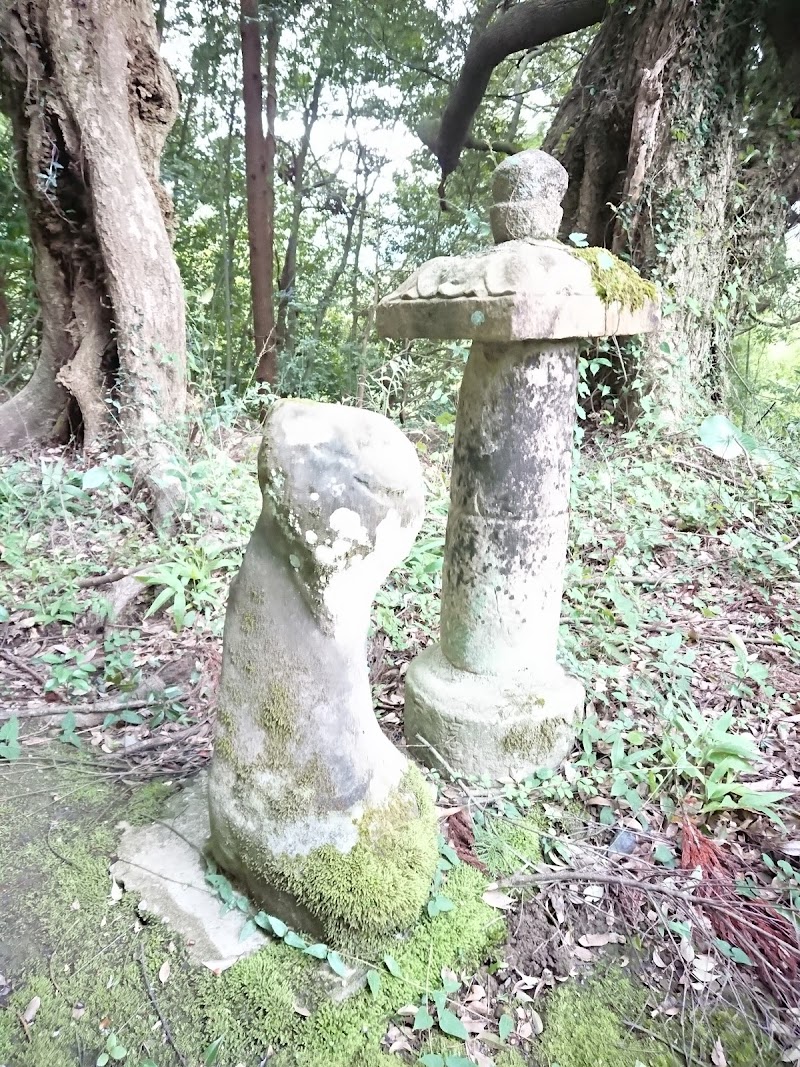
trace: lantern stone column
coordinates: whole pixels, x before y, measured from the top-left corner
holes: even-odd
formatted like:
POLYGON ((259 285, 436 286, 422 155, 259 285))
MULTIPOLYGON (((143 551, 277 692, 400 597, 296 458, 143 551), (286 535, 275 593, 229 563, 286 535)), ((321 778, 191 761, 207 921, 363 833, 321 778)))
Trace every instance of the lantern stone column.
POLYGON ((557 664, 556 650, 568 532, 568 508, 580 338, 646 332, 659 320, 654 288, 604 250, 573 251, 555 240, 568 176, 556 160, 537 150, 512 156, 494 171, 491 222, 497 246, 475 256, 432 259, 378 306, 378 330, 388 336, 474 339, 459 397, 443 575, 440 643, 423 651, 410 665, 406 679, 405 733, 417 757, 447 774, 519 777, 561 762, 571 748, 584 701, 583 687, 557 664))

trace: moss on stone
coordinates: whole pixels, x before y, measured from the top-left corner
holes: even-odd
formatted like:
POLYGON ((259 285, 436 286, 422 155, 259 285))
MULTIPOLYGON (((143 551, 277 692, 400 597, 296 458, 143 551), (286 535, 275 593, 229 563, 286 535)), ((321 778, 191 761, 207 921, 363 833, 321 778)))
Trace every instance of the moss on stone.
POLYGON ((271 744, 274 751, 280 749, 282 755, 286 747, 297 733, 296 711, 292 703, 289 687, 278 682, 273 682, 269 685, 267 694, 259 710, 258 722, 271 744))
POLYGON ((506 754, 528 761, 541 755, 544 761, 553 748, 560 732, 564 726, 562 720, 551 718, 544 718, 539 720, 517 725, 508 730, 501 740, 501 748, 506 754))
MULTIPOLYGON (((187 1063, 202 1064, 209 1043, 223 1037, 218 1067, 260 1063, 271 1046, 278 1054, 269 1062, 293 1067, 391 1067, 398 1057, 385 1055, 380 1046, 390 1019, 400 1006, 419 999, 443 966, 473 969, 506 934, 502 918, 480 898, 487 881, 469 866, 459 866, 450 875, 446 889, 455 909, 431 919, 424 914, 407 940, 396 940, 390 950, 400 964, 402 978, 392 977, 375 956, 382 981, 377 997, 366 989, 339 1006, 328 1003, 309 1018, 297 1013, 317 961, 276 941, 219 976, 189 962, 179 938, 169 926, 136 922, 136 900, 127 894, 116 904, 109 896, 108 863, 116 848, 119 821, 130 817, 130 802, 115 785, 96 788, 50 834, 51 851, 45 839, 55 811, 41 803, 42 775, 35 776, 36 804, 0 801, 0 940, 4 947, 4 973, 14 978, 15 989, 7 1011, 0 1011, 0 1062, 19 1067, 75 1067, 76 1062, 94 1063, 106 1040, 101 1025, 112 1028, 129 1052, 125 1062, 133 1067, 148 1058, 161 1065, 176 1059, 165 1044, 158 1017, 145 989, 140 960, 142 952, 159 1006, 187 1063), (42 1000, 27 1038, 18 1019, 34 995, 42 1000), (23 974, 8 952, 21 943, 27 961, 23 974), (155 978, 163 961, 170 960, 171 976, 164 985, 155 978), (85 1011, 74 1019, 73 1006, 80 1001, 85 1011), (13 894, 13 908, 3 894, 13 894)), ((47 779, 46 796, 75 788, 74 776, 52 776, 47 779)), ((148 790, 147 804, 133 800, 140 814, 155 798, 148 790)), ((21 792, 18 780, 8 792, 21 792)))
POLYGON ((618 258, 606 249, 594 247, 569 250, 573 255, 581 259, 589 265, 595 290, 598 296, 606 305, 616 303, 625 309, 636 310, 642 307, 647 300, 657 300, 657 289, 654 283, 641 277, 636 269, 618 258))
POLYGON ((358 840, 350 852, 341 852, 332 845, 321 846, 305 856, 242 855, 246 866, 267 883, 289 893, 320 922, 331 940, 357 952, 376 951, 390 938, 413 925, 427 899, 438 853, 433 803, 424 779, 416 767, 411 766, 385 805, 365 812, 358 824, 358 840))

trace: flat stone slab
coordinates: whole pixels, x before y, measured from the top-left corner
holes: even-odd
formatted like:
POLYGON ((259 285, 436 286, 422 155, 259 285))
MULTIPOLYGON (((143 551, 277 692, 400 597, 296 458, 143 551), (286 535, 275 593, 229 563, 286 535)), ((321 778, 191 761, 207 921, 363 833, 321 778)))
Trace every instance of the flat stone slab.
POLYGON ((540 241, 534 244, 513 240, 470 256, 436 258, 421 266, 401 286, 378 303, 376 325, 379 335, 401 338, 471 339, 500 343, 534 339, 553 340, 612 335, 626 336, 654 331, 660 320, 658 301, 644 299, 640 308, 626 308, 617 303, 606 304, 596 293, 590 265, 557 241, 540 241))
POLYGON ((205 881, 207 867, 203 854, 210 834, 207 793, 207 776, 205 772, 167 802, 162 820, 146 826, 126 829, 118 849, 119 859, 110 868, 116 882, 140 897, 139 909, 168 923, 185 939, 191 959, 219 973, 264 946, 269 939, 259 931, 240 941, 240 934, 246 920, 241 911, 233 910, 223 914, 221 901, 205 881))
MULTIPOLYGON (((238 908, 223 913, 222 902, 205 881, 207 868, 204 853, 210 834, 208 806, 208 774, 202 771, 191 783, 167 802, 162 819, 148 826, 125 829, 118 851, 119 858, 110 868, 115 881, 140 898, 139 910, 168 923, 185 941, 190 959, 219 974, 240 960, 276 942, 258 930, 241 941, 240 935, 247 918, 238 908)), ((297 997, 298 1009, 309 1015, 325 1001, 339 1003, 365 985, 367 967, 352 968, 345 977, 337 976, 323 960, 311 970, 297 997)))

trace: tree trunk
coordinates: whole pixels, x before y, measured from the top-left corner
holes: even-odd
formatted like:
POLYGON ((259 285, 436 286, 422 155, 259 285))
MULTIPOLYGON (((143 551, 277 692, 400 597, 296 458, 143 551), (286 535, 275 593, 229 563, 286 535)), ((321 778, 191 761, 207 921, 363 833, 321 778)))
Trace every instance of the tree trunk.
MULTIPOLYGON (((256 381, 273 384, 277 377, 273 288, 274 204, 274 131, 265 138, 263 126, 263 82, 261 69, 262 45, 258 0, 241 0, 241 38, 243 69, 243 93, 245 117, 245 153, 252 315, 255 350, 256 381)), ((274 60, 267 63, 272 73, 272 86, 267 89, 274 94, 274 60)), ((274 38, 274 30, 269 39, 271 45, 274 38)))
POLYGON ((26 195, 42 320, 42 342, 39 362, 29 383, 0 409, 0 447, 13 448, 60 439, 81 429, 85 448, 105 447, 115 438, 133 455, 138 472, 152 491, 156 521, 166 518, 179 502, 179 483, 167 471, 174 461, 166 438, 185 408, 185 332, 183 292, 170 241, 171 202, 159 181, 160 157, 179 102, 175 82, 159 55, 152 0, 13 0, 0 14, 4 75, 4 107, 13 122, 21 182, 26 195))
POLYGON ((310 96, 304 110, 303 131, 298 150, 285 172, 292 188, 292 214, 279 282, 277 326, 277 344, 279 352, 288 359, 294 353, 296 317, 289 314, 295 295, 297 264, 297 256, 304 199, 307 192, 305 185, 307 160, 312 132, 318 117, 320 99, 327 75, 327 51, 329 34, 333 23, 334 9, 332 8, 319 48, 320 58, 310 96))
MULTIPOLYGON (((740 184, 739 155, 747 74, 760 5, 758 0, 642 0, 634 6, 613 3, 548 133, 543 147, 558 157, 569 171, 570 185, 564 204, 563 234, 586 233, 590 244, 604 245, 631 259, 644 275, 660 281, 665 291, 665 314, 660 332, 645 342, 644 377, 657 403, 679 416, 687 412, 696 393, 718 394, 734 325, 737 296, 758 259, 758 246, 741 239, 749 204, 740 184)), ((763 188, 760 220, 769 237, 781 232, 779 199, 763 188)))

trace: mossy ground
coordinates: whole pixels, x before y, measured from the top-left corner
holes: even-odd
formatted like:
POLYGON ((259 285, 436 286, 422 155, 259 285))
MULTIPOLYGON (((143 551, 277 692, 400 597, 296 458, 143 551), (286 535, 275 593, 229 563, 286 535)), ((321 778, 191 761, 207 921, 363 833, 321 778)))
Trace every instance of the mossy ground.
POLYGON ((544 1030, 536 1045, 532 1063, 538 1067, 684 1067, 687 1063, 710 1064, 712 1051, 717 1040, 721 1043, 728 1067, 779 1067, 780 1053, 755 1031, 742 1016, 726 1010, 696 1011, 670 1021, 651 1018, 654 994, 618 968, 610 968, 603 974, 596 974, 584 983, 572 982, 562 985, 547 999, 544 1011, 544 1030))
POLYGON ((189 962, 181 942, 166 926, 142 923, 129 893, 114 903, 108 869, 119 835, 119 821, 148 821, 163 798, 162 787, 139 789, 131 796, 124 786, 52 769, 42 773, 17 765, 0 775, 0 942, 4 947, 3 967, 15 986, 7 1010, 0 1010, 0 1062, 8 1067, 70 1067, 94 1064, 111 1029, 128 1051, 124 1067, 136 1067, 149 1058, 162 1067, 178 1062, 172 1050, 164 1044, 159 1018, 145 988, 145 969, 160 1009, 186 1062, 195 1067, 212 1041, 223 1036, 219 1067, 256 1066, 272 1046, 275 1064, 295 1067, 366 1067, 398 1061, 382 1052, 380 1043, 392 1013, 434 986, 442 966, 476 966, 491 946, 506 935, 502 919, 480 899, 485 879, 465 865, 451 873, 446 890, 456 906, 452 911, 421 920, 412 937, 391 946, 403 974, 400 979, 381 968, 381 987, 376 996, 366 989, 338 1007, 327 1002, 309 1018, 296 1011, 314 960, 277 942, 218 976, 189 962), (26 1035, 19 1018, 35 995, 42 1003, 26 1035), (170 979, 162 984, 156 975, 166 959, 170 964, 170 979), (15 947, 7 964, 5 947, 15 947))

